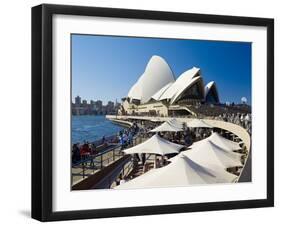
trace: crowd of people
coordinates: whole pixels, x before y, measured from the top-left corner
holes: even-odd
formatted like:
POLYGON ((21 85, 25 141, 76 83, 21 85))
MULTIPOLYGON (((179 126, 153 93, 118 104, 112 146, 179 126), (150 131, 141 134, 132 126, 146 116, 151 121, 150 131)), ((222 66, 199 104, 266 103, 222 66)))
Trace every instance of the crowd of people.
POLYGON ((214 119, 221 120, 232 123, 239 125, 246 129, 249 134, 251 134, 252 124, 252 115, 249 113, 245 114, 241 113, 233 114, 235 113, 229 114, 231 113, 225 113, 216 117, 214 119))
MULTIPOLYGON (((148 132, 160 124, 160 122, 145 121, 139 122, 133 121, 133 125, 129 128, 121 130, 118 134, 108 139, 104 136, 101 140, 93 142, 89 142, 85 141, 81 144, 77 143, 72 145, 72 163, 76 163, 80 161, 88 158, 99 153, 97 146, 105 145, 107 143, 119 143, 121 146, 121 150, 133 145, 134 136, 139 135, 137 137, 142 139, 146 139, 152 136, 154 134, 148 132)), ((182 144, 189 147, 192 143, 205 138, 211 135, 212 129, 206 128, 191 128, 187 127, 184 122, 183 126, 184 130, 183 132, 178 132, 158 133, 159 135, 172 142, 182 144)), ((252 115, 249 113, 245 114, 241 113, 225 113, 211 118, 218 120, 221 120, 239 125, 243 127, 251 134, 252 119, 252 115)))
POLYGON ((210 116, 213 117, 224 114, 225 113, 232 114, 232 113, 236 114, 239 113, 246 114, 251 112, 251 107, 248 105, 239 104, 237 105, 233 104, 229 105, 221 104, 200 104, 196 105, 188 106, 189 109, 194 112, 198 115, 208 117, 210 116))
MULTIPOLYGON (((81 161, 86 159, 92 155, 94 155, 98 153, 95 143, 91 143, 86 141, 85 140, 83 144, 76 143, 72 145, 72 164, 74 164, 81 161)), ((104 141, 105 143, 105 139, 104 137, 104 141)))
POLYGON ((134 124, 130 127, 119 132, 117 137, 118 137, 119 142, 121 146, 121 149, 123 149, 130 145, 132 145, 134 136, 139 132, 139 127, 137 123, 132 123, 134 124))
MULTIPOLYGON (((241 126, 244 128, 251 134, 252 119, 251 108, 249 105, 242 104, 238 105, 232 104, 230 106, 224 105, 213 105, 201 104, 199 105, 193 106, 189 106, 190 110, 191 110, 196 113, 198 118, 207 118, 226 121, 226 122, 230 122, 241 126)), ((189 116, 176 116, 179 117, 195 117, 191 115, 187 115, 189 116)))
POLYGON ((163 137, 171 142, 181 144, 186 146, 187 147, 191 145, 195 142, 203 139, 211 135, 211 133, 212 129, 208 128, 192 128, 184 127, 184 130, 181 132, 170 132, 158 133, 162 138, 163 137))
MULTIPOLYGON (((187 146, 190 146, 192 143, 205 138, 211 135, 211 133, 212 129, 208 128, 191 128, 187 127, 185 123, 183 123, 183 131, 179 132, 158 132, 158 135, 172 142, 180 144, 187 146)), ((153 136, 155 134, 150 132, 149 131, 160 125, 162 122, 143 121, 139 128, 138 138, 141 139, 147 139, 153 136)))
POLYGON ((104 148, 106 148, 109 143, 113 143, 115 144, 119 143, 121 145, 121 149, 123 149, 132 144, 133 140, 133 137, 138 133, 139 129, 138 125, 136 123, 132 123, 134 124, 129 128, 119 131, 115 136, 107 137, 103 136, 100 140, 92 142, 85 141, 82 143, 76 143, 72 145, 72 164, 78 163, 83 160, 87 160, 88 158, 97 154, 104 148))

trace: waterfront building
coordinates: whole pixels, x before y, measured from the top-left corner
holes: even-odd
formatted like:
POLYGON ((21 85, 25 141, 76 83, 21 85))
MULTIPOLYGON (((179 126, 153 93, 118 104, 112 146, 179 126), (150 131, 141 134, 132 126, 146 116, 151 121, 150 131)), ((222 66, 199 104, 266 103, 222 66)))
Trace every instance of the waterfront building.
POLYGON ((103 104, 101 100, 97 100, 96 103, 96 108, 98 112, 102 112, 102 108, 103 104))
POLYGON ((112 101, 108 101, 107 105, 106 106, 106 110, 107 114, 114 113, 115 113, 115 111, 114 102, 112 101))
POLYGON ((112 110, 114 107, 114 102, 110 101, 109 100, 107 105, 109 110, 110 108, 112 110))
POLYGON ((173 73, 167 62, 161 56, 153 56, 148 63, 144 72, 137 81, 131 88, 128 93, 127 97, 122 98, 122 105, 119 110, 119 114, 137 115, 166 116, 197 114, 189 107, 204 104, 219 104, 219 94, 215 82, 211 81, 204 87, 203 79, 200 68, 194 67, 184 72, 176 79, 175 78, 173 73))
POLYGON ((80 106, 81 104, 81 98, 82 97, 79 96, 75 97, 75 104, 76 106, 80 106))
POLYGON ((95 101, 91 100, 90 99, 90 104, 92 108, 95 104, 95 101))
POLYGON ((83 100, 82 102, 82 106, 85 107, 87 107, 87 100, 83 100))

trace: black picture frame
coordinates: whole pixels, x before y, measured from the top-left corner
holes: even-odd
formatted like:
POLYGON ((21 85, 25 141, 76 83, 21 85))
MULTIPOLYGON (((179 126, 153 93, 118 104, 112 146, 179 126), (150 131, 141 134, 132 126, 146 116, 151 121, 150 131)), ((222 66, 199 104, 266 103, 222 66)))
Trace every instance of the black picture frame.
POLYGON ((169 12, 151 11, 124 9, 58 5, 43 4, 32 8, 32 218, 42 221, 71 220, 76 219, 118 217, 128 216, 158 214, 218 210, 239 209, 246 208, 269 207, 274 206, 274 19, 230 16, 196 14, 169 12), (74 15, 136 19, 191 22, 230 25, 262 26, 267 28, 267 134, 267 199, 240 201, 212 202, 207 203, 185 204, 120 208, 85 210, 78 210, 58 212, 53 212, 52 207, 53 198, 52 191, 52 113, 53 108, 52 101, 53 96, 52 91, 52 19, 54 14, 74 15))

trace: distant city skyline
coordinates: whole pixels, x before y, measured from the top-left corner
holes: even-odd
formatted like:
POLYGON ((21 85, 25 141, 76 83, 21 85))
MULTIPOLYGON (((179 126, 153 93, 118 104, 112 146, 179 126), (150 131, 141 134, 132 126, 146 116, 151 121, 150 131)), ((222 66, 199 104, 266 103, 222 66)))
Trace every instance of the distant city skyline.
POLYGON ((84 100, 85 101, 89 104, 93 101, 95 102, 100 101, 104 104, 108 104, 108 102, 119 103, 121 102, 116 99, 114 100, 103 101, 99 99, 95 99, 91 98, 93 99, 89 99, 83 98, 83 97, 79 95, 75 95, 72 99, 72 102, 74 105, 77 101, 77 99, 75 98, 80 97, 81 104, 84 100))
POLYGON ((116 101, 115 102, 111 101, 104 102, 100 100, 88 100, 84 99, 79 96, 75 96, 74 101, 72 101, 72 115, 99 115, 112 114, 116 114, 120 105, 120 103, 116 101))
POLYGON ((132 86, 143 73, 150 58, 154 55, 158 55, 164 58, 170 66, 176 79, 182 73, 194 66, 200 68, 203 76, 205 85, 212 80, 216 81, 219 93, 220 99, 222 103, 229 102, 241 103, 241 98, 245 96, 249 104, 251 104, 251 43, 239 42, 206 41, 200 40, 183 40, 151 38, 138 38, 86 35, 72 35, 72 102, 78 94, 84 100, 100 100, 104 103, 111 101, 116 101, 121 102, 121 98, 126 97, 129 90, 132 86))

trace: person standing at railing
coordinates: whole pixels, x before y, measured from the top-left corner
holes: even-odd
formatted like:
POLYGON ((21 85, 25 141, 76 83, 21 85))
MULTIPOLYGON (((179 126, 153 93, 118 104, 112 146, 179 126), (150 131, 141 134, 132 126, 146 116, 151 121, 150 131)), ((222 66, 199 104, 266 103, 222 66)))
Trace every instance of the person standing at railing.
POLYGON ((144 167, 146 160, 146 154, 145 153, 141 153, 142 166, 143 165, 144 167))
POLYGON ((76 162, 80 161, 81 157, 80 156, 80 150, 78 146, 78 143, 74 144, 73 143, 72 152, 72 163, 76 163, 76 162))
POLYGON ((132 143, 133 135, 132 137, 132 132, 129 132, 128 137, 128 145, 131 145, 132 143))
POLYGON ((106 140, 105 136, 103 136, 102 139, 102 144, 104 144, 106 140))
POLYGON ((91 143, 90 147, 91 153, 91 155, 96 155, 97 153, 97 151, 95 143, 93 143, 95 142, 91 143))
POLYGON ((126 147, 128 143, 127 144, 128 140, 128 137, 126 133, 124 133, 123 136, 124 147, 126 147))
POLYGON ((85 142, 80 149, 80 153, 82 160, 86 160, 90 155, 91 152, 88 142, 85 142))
POLYGON ((91 159, 90 166, 94 166, 94 157, 92 157, 98 153, 96 147, 95 143, 93 142, 94 143, 90 143, 89 146, 90 153, 91 159))
POLYGON ((184 142, 186 146, 190 146, 192 143, 190 136, 187 132, 185 135, 184 133, 184 142))
POLYGON ((121 146, 121 150, 125 149, 124 148, 124 141, 123 134, 120 134, 119 139, 120 144, 121 146))

